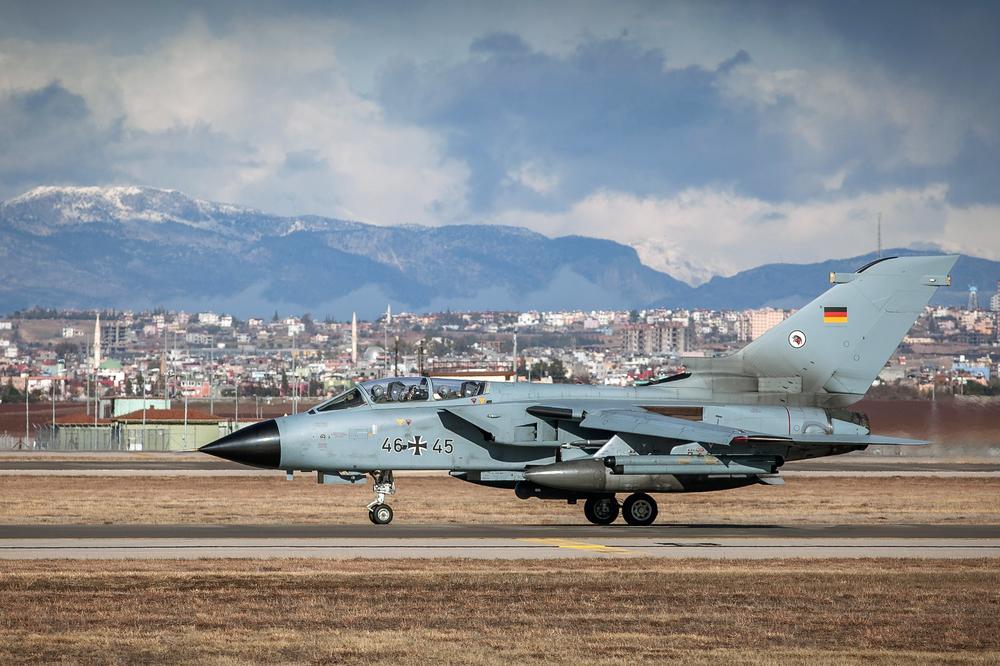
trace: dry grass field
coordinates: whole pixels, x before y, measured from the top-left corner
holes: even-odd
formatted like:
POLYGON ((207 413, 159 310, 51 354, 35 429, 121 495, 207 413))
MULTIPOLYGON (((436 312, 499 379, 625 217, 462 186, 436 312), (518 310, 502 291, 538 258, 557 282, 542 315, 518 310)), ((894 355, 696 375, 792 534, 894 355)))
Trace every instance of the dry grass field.
MULTIPOLYGON (((0 476, 0 523, 315 523, 366 523, 364 507, 371 499, 370 487, 319 486, 312 475, 300 475, 292 483, 278 475, 247 477, 180 477, 0 476)), ((903 477, 877 478, 839 478, 789 477, 784 487, 757 486, 717 493, 661 495, 660 522, 741 523, 1000 523, 1000 479, 903 477)), ((401 477, 398 481, 399 494, 390 500, 400 521, 411 523, 474 523, 563 524, 584 522, 581 507, 554 501, 519 500, 509 491, 478 487, 449 477, 401 477)))
POLYGON ((996 663, 1000 658, 1000 570, 996 561, 837 560, 742 562, 678 561, 645 559, 613 562, 428 560, 418 561, 205 560, 136 562, 0 561, 0 663, 40 662, 89 663, 424 663, 487 664, 506 663, 772 663, 804 662, 825 664, 996 663))

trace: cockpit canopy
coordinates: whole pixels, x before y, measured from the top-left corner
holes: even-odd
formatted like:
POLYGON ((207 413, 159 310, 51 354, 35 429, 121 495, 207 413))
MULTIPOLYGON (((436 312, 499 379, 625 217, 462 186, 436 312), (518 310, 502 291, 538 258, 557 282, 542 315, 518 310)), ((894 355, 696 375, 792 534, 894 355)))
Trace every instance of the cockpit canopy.
POLYGON ((419 402, 431 400, 452 400, 474 398, 488 392, 488 385, 485 381, 447 378, 431 378, 419 377, 392 377, 361 382, 347 391, 315 407, 311 412, 316 413, 347 409, 368 405, 378 405, 396 403, 419 402))
POLYGON ((367 394, 371 403, 375 404, 417 401, 426 401, 429 396, 429 383, 427 377, 393 377, 363 382, 359 385, 367 394))

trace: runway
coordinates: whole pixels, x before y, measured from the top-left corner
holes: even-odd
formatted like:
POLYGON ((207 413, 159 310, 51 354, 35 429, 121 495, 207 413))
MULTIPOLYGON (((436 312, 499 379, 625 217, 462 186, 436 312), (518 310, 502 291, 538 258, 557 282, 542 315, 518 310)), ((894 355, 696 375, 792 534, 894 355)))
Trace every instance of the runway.
POLYGON ((651 557, 731 559, 902 557, 933 558, 1000 558, 1000 525, 756 525, 665 524, 648 527, 561 525, 346 525, 34 525, 0 525, 0 559, 152 559, 249 557, 254 558, 291 557, 339 559, 352 558, 425 558, 458 557, 485 559, 538 559, 564 557, 651 557))

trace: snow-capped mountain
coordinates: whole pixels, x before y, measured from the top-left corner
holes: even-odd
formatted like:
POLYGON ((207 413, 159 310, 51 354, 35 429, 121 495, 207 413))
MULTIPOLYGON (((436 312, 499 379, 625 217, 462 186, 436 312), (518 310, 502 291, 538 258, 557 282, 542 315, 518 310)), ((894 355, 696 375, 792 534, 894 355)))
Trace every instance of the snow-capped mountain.
POLYGON ((35 235, 49 235, 70 228, 100 225, 110 228, 115 226, 134 231, 153 228, 157 225, 173 223, 222 234, 232 234, 241 222, 244 226, 243 233, 249 231, 258 235, 268 227, 261 228, 261 223, 279 225, 281 219, 265 215, 253 209, 190 198, 177 191, 130 186, 112 187, 64 187, 42 186, 0 204, 0 217, 14 227, 35 235))
MULTIPOLYGON (((376 316, 389 302, 396 310, 549 309, 641 308, 646 306, 740 308, 774 305, 795 308, 823 290, 829 270, 851 271, 872 257, 857 257, 808 265, 772 264, 727 277, 712 277, 701 267, 671 254, 670 246, 642 246, 640 250, 611 241, 578 236, 550 238, 520 227, 488 225, 414 226, 381 226, 314 216, 283 217, 240 206, 192 199, 177 191, 135 187, 40 187, 0 204, 0 313, 28 307, 142 307, 212 308, 240 315, 303 311, 346 318, 353 309, 363 316, 376 316), (664 266, 698 287, 656 269, 664 266), (640 257, 660 257, 656 266, 645 265, 640 257)), ((1000 263, 963 256, 953 272, 955 285, 993 285, 1000 275, 1000 263)), ((937 302, 962 302, 965 292, 957 289, 940 291, 937 302)))
POLYGON ((691 260, 690 255, 679 248, 668 240, 650 238, 631 243, 632 247, 636 250, 642 263, 656 270, 670 275, 692 286, 697 286, 706 282, 715 276, 727 273, 728 266, 722 265, 712 265, 707 258, 703 258, 703 264, 691 260))
POLYGON ((40 187, 0 204, 0 311, 35 305, 141 307, 145 306, 214 307, 234 312, 259 312, 275 308, 337 313, 349 308, 372 314, 384 310, 386 302, 408 309, 448 308, 627 307, 673 296, 689 287, 641 264, 633 249, 610 241, 578 237, 549 238, 522 228, 490 225, 414 226, 384 227, 315 216, 281 217, 238 206, 192 199, 176 191, 134 187, 40 187))

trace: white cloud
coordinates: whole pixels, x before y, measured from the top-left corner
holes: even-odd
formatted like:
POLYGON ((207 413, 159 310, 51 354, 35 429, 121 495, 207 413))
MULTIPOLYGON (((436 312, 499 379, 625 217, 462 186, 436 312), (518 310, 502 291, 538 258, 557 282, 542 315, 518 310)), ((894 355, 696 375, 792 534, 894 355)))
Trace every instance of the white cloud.
POLYGON ((508 171, 506 179, 508 183, 518 184, 539 194, 545 195, 554 192, 559 185, 559 177, 551 168, 543 165, 537 161, 527 161, 508 171))
MULTIPOLYGON (((874 244, 874 219, 882 211, 887 245, 932 242, 981 254, 998 251, 996 206, 957 207, 947 201, 947 185, 906 185, 928 179, 960 183, 960 149, 970 135, 997 138, 995 104, 976 103, 963 83, 952 96, 921 69, 917 74, 869 54, 855 54, 857 44, 819 20, 789 30, 782 22, 733 20, 699 4, 663 7, 641 3, 589 3, 568 15, 529 4, 454 11, 454 6, 400 8, 387 14, 347 12, 351 23, 333 18, 253 18, 253 8, 211 25, 197 19, 137 51, 107 37, 81 42, 0 39, 0 94, 45 88, 54 80, 85 99, 94 119, 82 131, 121 142, 107 152, 117 181, 176 188, 203 198, 235 202, 285 214, 316 213, 380 223, 468 221, 467 192, 478 151, 500 137, 482 178, 489 194, 498 183, 520 191, 490 198, 487 205, 569 205, 563 212, 508 209, 488 213, 492 221, 522 225, 551 234, 580 233, 632 243, 649 264, 696 281, 771 260, 802 261, 867 252, 874 244), (569 109, 555 108, 556 100, 525 116, 525 125, 481 124, 483 99, 502 110, 508 100, 484 95, 482 89, 432 129, 426 118, 393 122, 366 91, 393 58, 410 58, 417 63, 473 63, 483 56, 469 54, 469 43, 486 33, 505 30, 521 35, 539 54, 555 55, 522 71, 484 70, 514 77, 514 91, 540 77, 544 93, 566 80, 569 109), (627 112, 637 118, 587 124, 604 97, 591 94, 593 65, 584 46, 609 37, 629 46, 663 48, 664 57, 627 50, 624 73, 648 60, 677 74, 677 89, 658 102, 678 116, 642 115, 660 78, 643 72, 627 112), (698 83, 687 85, 683 67, 704 66, 723 94, 722 110, 698 83), (544 151, 537 148, 552 132, 551 115, 568 131, 544 151), (714 70, 741 48, 749 50, 751 62, 714 70), (670 153, 656 141, 669 134, 680 147, 670 153), (484 132, 482 127, 511 127, 511 134, 484 132), (468 142, 455 141, 468 126, 468 142), (629 143, 638 135, 649 143, 629 143)), ((33 149, 7 151, 28 175, 62 173, 45 165, 67 160, 66 140, 48 141, 49 151, 33 149)), ((486 92, 505 81, 487 81, 486 92)))
POLYGON ((140 53, 121 55, 102 45, 38 44, 15 39, 0 43, 0 50, 12 64, 0 71, 0 86, 9 90, 39 88, 56 79, 72 92, 83 96, 98 120, 107 124, 123 119, 122 146, 115 152, 121 162, 115 165, 123 178, 150 185, 174 187, 205 198, 238 202, 282 213, 315 213, 382 223, 441 223, 464 212, 467 169, 460 160, 446 156, 441 139, 428 130, 387 122, 379 106, 351 91, 337 59, 336 42, 342 26, 334 20, 239 21, 224 35, 213 34, 201 21, 193 20, 180 32, 140 53), (185 140, 196 141, 206 135, 233 149, 232 155, 204 145, 180 146, 162 144, 185 140), (290 155, 313 155, 311 169, 289 169, 290 155))
POLYGON ((579 234, 606 237, 636 247, 646 264, 696 284, 711 275, 729 275, 768 262, 802 263, 863 254, 875 250, 877 215, 882 212, 884 246, 901 247, 932 242, 947 250, 1000 260, 1000 206, 957 207, 947 202, 947 187, 939 184, 919 189, 895 189, 873 194, 791 203, 773 203, 713 188, 692 188, 670 197, 641 197, 619 192, 601 192, 588 197, 559 213, 505 212, 495 221, 523 225, 552 235, 579 234))
POLYGON ((877 67, 866 70, 851 70, 817 67, 809 69, 766 69, 753 64, 740 64, 718 79, 721 91, 735 101, 748 103, 760 110, 779 107, 783 100, 794 102, 773 117, 775 124, 791 130, 817 155, 834 153, 840 144, 856 142, 860 145, 870 141, 870 158, 884 170, 904 166, 938 166, 950 164, 957 156, 972 119, 968 109, 928 90, 899 81, 877 67))

